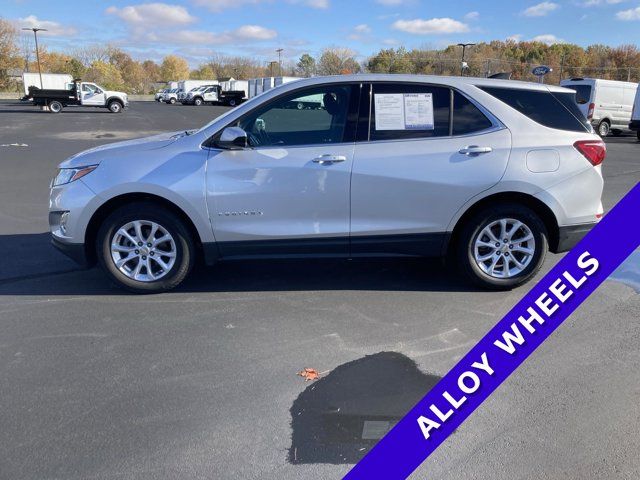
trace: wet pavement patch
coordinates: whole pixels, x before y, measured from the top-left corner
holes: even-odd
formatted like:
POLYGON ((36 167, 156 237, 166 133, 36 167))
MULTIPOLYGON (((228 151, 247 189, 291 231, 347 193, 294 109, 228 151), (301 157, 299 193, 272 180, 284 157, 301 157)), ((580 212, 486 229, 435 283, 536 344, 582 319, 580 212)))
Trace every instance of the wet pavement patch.
POLYGON ((636 292, 640 293, 640 250, 636 250, 609 278, 616 281, 623 283, 633 288, 636 292))
POLYGON ((296 464, 322 463, 339 464, 352 464, 360 460, 390 428, 394 426, 442 377, 422 373, 413 360, 397 352, 380 352, 339 366, 326 376, 308 386, 294 402, 290 411, 292 416, 292 441, 288 457, 289 462, 296 464))

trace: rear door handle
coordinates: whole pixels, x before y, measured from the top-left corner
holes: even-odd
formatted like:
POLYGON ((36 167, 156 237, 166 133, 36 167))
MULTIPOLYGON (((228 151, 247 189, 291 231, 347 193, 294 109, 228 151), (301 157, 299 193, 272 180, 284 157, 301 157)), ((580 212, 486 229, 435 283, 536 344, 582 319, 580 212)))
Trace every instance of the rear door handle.
POLYGON ((346 161, 346 156, 340 155, 324 154, 317 157, 312 160, 314 163, 318 163, 322 165, 329 164, 337 163, 346 161))
POLYGON ((471 145, 463 148, 459 150, 459 153, 464 155, 468 155, 470 156, 483 154, 492 152, 492 148, 490 147, 483 147, 475 145, 471 145))

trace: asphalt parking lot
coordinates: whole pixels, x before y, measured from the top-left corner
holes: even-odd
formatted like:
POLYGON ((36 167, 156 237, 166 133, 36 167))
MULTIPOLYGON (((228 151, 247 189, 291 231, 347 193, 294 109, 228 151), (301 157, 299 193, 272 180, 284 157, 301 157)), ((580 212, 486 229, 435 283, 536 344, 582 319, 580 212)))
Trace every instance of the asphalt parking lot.
MULTIPOLYGON (((47 225, 48 184, 57 164, 73 153, 104 143, 200 126, 227 109, 137 102, 119 116, 100 109, 67 109, 57 116, 11 102, 0 102, 0 335, 0 479, 338 479, 371 448, 380 432, 399 418, 527 291, 487 292, 470 289, 437 262, 384 260, 229 263, 197 270, 179 290, 163 295, 131 296, 110 285, 100 270, 81 270, 50 246, 47 225), (307 384, 296 373, 306 366, 323 372, 323 380, 307 384)), ((539 479, 640 478, 640 324, 640 295, 628 284, 640 281, 640 257, 625 266, 627 284, 608 281, 415 473, 414 478, 462 479, 479 478, 539 479)), ((631 136, 608 139, 604 207, 609 209, 640 180, 640 144, 631 136)), ((561 257, 549 255, 544 272, 561 257)))

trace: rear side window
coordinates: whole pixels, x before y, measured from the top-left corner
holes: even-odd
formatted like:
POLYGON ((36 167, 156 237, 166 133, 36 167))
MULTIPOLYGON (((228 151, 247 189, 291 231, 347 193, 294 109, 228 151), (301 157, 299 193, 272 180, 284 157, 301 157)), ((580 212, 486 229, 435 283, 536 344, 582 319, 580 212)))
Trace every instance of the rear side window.
POLYGON ((573 89, 576 93, 576 104, 583 105, 589 103, 591 97, 592 89, 591 85, 582 84, 580 85, 568 84, 566 85, 561 85, 566 88, 573 89))
POLYGON ((480 87, 481 89, 505 103, 536 122, 544 126, 555 129, 579 132, 591 131, 585 125, 582 120, 582 114, 578 116, 570 111, 565 104, 548 91, 487 87, 480 87))
POLYGON ((589 122, 586 118, 584 114, 580 109, 577 104, 575 95, 570 93, 565 93, 553 92, 552 95, 573 115, 580 121, 587 131, 591 131, 592 128, 589 122))
POLYGON ((473 103, 460 93, 454 91, 453 126, 452 135, 463 135, 478 132, 492 127, 492 123, 473 103))
POLYGON ((370 130, 370 141, 437 137, 449 135, 450 99, 450 89, 442 87, 414 84, 373 84, 373 95, 371 103, 370 130))

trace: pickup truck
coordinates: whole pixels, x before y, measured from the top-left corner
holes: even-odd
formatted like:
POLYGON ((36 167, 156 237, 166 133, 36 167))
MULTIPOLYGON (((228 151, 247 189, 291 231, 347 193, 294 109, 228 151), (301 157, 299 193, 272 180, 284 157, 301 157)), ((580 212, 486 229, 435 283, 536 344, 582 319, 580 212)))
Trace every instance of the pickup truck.
POLYGON ((189 92, 183 101, 183 104, 189 104, 199 106, 205 103, 210 103, 215 104, 220 103, 225 105, 234 106, 238 105, 244 101, 246 97, 246 91, 223 91, 221 85, 212 85, 203 90, 189 92))
POLYGON ((53 113, 59 113, 65 106, 84 106, 108 108, 111 113, 120 113, 124 109, 128 107, 128 97, 126 93, 114 91, 109 91, 93 83, 84 82, 76 80, 67 84, 67 89, 40 89, 36 87, 29 87, 29 96, 35 105, 48 107, 49 111, 53 113))

